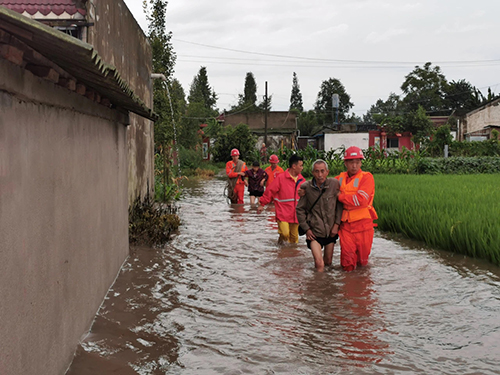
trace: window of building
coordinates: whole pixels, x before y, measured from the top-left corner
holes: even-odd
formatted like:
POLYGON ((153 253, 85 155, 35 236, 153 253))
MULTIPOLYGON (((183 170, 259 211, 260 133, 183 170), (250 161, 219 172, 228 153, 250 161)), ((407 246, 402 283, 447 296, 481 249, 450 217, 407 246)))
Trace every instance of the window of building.
POLYGON ((82 38, 81 32, 81 28, 75 25, 71 25, 73 26, 59 26, 53 27, 56 29, 64 33, 74 37, 81 40, 82 38))
POLYGON ((399 149, 399 138, 391 138, 387 139, 387 148, 395 148, 399 149))

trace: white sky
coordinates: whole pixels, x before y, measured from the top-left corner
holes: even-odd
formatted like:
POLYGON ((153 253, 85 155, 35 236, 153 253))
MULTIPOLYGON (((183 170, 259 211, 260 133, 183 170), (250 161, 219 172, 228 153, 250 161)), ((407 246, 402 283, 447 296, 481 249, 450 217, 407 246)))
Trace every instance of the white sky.
MULTIPOLYGON (((222 0, 170 0, 167 7, 167 29, 173 33, 172 43, 177 56, 175 76, 182 84, 187 95, 193 78, 202 66, 206 66, 210 85, 218 95, 218 109, 223 110, 236 103, 238 94, 243 92, 245 74, 252 71, 257 81, 259 100, 264 96, 265 81, 268 81, 268 93, 273 95, 272 110, 288 110, 293 72, 297 73, 305 109, 312 109, 322 81, 334 77, 342 82, 355 105, 352 111, 361 116, 380 98, 386 100, 390 92, 401 93, 400 87, 406 75, 417 65, 422 66, 427 60, 440 66, 448 81, 465 79, 485 93, 490 86, 495 93, 500 93, 500 39, 498 35, 500 23, 500 0, 307 0, 254 0, 250 1, 222 0)), ((143 29, 147 27, 141 0, 124 0, 143 29)))

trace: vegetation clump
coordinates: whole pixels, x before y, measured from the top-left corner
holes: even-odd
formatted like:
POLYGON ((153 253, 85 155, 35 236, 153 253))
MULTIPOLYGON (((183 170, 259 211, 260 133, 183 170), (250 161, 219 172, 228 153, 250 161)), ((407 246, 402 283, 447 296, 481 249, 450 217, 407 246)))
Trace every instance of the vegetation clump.
POLYGON ((177 214, 178 209, 175 205, 155 202, 148 194, 145 199, 137 198, 129 209, 129 242, 133 245, 142 245, 159 247, 164 245, 170 240, 172 233, 178 229, 181 223, 179 216, 177 214))

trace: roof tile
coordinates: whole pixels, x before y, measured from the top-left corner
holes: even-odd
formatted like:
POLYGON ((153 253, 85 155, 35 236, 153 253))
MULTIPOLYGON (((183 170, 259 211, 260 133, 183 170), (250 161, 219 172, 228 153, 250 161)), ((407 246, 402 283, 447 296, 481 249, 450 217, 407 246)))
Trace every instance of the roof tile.
POLYGON ((22 13, 27 12, 28 14, 33 15, 38 11, 45 16, 51 13, 53 13, 58 16, 65 12, 71 15, 78 13, 82 15, 86 15, 86 10, 76 4, 78 2, 74 0, 4 0, 0 0, 0 5, 22 14, 22 13))

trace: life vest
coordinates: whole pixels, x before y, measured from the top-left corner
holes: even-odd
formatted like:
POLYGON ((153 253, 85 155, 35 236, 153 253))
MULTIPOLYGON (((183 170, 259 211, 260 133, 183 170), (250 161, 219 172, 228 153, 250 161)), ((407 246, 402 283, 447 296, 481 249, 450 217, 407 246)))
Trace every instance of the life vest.
MULTIPOLYGON (((348 208, 344 205, 341 221, 344 222, 353 222, 361 220, 366 219, 376 220, 378 217, 376 212, 372 205, 373 203, 374 193, 369 197, 368 206, 356 208, 348 208)), ((348 176, 347 172, 343 172, 339 175, 340 189, 341 193, 345 193, 351 195, 358 194, 359 187, 361 180, 370 172, 366 172, 360 171, 348 184, 347 182, 348 176)), ((364 193, 367 196, 366 192, 361 192, 360 194, 364 193)), ((357 197, 352 199, 356 201, 357 197)), ((374 187, 372 191, 374 192, 374 187)))

